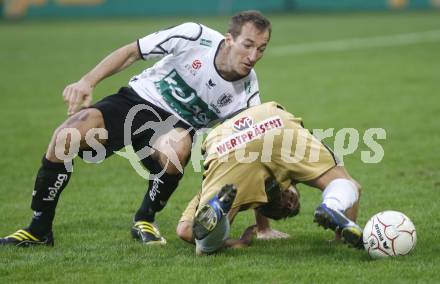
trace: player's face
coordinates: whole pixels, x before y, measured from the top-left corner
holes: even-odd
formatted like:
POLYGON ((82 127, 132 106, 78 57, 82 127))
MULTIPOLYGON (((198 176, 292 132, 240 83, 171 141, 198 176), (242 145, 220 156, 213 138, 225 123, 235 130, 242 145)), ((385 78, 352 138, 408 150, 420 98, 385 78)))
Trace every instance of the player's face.
POLYGON ((289 213, 289 217, 292 217, 298 214, 300 206, 299 199, 299 194, 297 190, 292 186, 290 186, 285 195, 286 200, 287 200, 286 206, 288 209, 289 213))
POLYGON ((241 32, 235 39, 229 34, 226 35, 226 44, 230 49, 228 62, 231 71, 242 77, 247 75, 258 61, 263 55, 270 38, 269 31, 267 30, 263 31, 259 31, 252 23, 248 22, 242 26, 241 32))

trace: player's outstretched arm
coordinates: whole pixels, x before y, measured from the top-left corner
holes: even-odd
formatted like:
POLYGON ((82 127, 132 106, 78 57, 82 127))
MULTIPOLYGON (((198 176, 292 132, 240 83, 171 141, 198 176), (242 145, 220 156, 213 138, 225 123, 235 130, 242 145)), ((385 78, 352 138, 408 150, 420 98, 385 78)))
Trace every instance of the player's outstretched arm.
POLYGON ((86 74, 78 81, 66 87, 63 92, 64 101, 68 106, 67 114, 70 116, 78 111, 80 107, 88 107, 92 100, 92 91, 99 82, 108 77, 126 68, 141 58, 136 41, 116 50, 107 56, 90 71, 86 74))
MULTIPOLYGON (((256 232, 257 226, 258 225, 252 225, 245 229, 245 230, 241 236, 240 239, 227 239, 224 245, 225 248, 244 248, 250 245, 252 239, 256 232)), ((233 220, 238 212, 239 212, 239 208, 238 207, 236 208, 232 208, 228 214, 228 217, 230 221, 230 224, 232 224, 233 220)))
MULTIPOLYGON (((225 247, 230 248, 244 248, 250 245, 253 237, 256 235, 258 239, 285 239, 290 237, 288 234, 275 230, 270 227, 268 219, 258 213, 259 215, 258 219, 260 220, 260 224, 255 224, 247 227, 239 239, 228 239, 225 243, 225 247)), ((257 216, 256 210, 255 212, 256 216, 257 216)))
POLYGON ((225 243, 225 247, 228 248, 244 248, 250 245, 253 237, 255 235, 256 231, 256 225, 252 225, 245 229, 245 230, 241 236, 240 239, 227 239, 225 243))

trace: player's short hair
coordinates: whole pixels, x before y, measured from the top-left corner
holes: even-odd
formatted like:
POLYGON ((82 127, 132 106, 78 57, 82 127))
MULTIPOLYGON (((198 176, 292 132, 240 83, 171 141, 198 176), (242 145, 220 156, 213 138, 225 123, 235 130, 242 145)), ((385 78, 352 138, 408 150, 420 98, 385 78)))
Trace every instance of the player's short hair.
POLYGON ((250 10, 248 11, 244 11, 237 14, 232 17, 229 24, 228 33, 230 33, 234 39, 240 35, 243 25, 249 22, 253 23, 253 24, 259 31, 263 32, 267 30, 269 33, 269 39, 271 35, 271 23, 267 18, 263 16, 261 12, 254 10, 250 10))

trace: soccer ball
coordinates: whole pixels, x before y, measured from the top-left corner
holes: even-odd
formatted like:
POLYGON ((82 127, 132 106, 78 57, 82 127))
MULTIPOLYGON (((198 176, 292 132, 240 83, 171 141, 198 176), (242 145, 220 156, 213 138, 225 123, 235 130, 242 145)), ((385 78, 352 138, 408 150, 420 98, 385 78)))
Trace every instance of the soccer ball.
POLYGON ((407 216, 400 212, 394 211, 383 211, 373 216, 366 224, 363 233, 363 241, 365 249, 372 258, 382 258, 392 256, 406 255, 415 247, 417 239, 415 226, 407 216))

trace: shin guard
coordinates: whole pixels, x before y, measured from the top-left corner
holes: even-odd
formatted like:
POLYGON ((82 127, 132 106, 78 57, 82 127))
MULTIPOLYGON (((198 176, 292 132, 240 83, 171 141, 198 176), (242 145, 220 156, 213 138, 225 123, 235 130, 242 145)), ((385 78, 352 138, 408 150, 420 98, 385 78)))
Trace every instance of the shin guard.
POLYGON ((28 228, 30 232, 38 236, 44 235, 51 231, 56 208, 59 197, 61 193, 66 186, 72 173, 66 170, 64 163, 54 163, 43 157, 42 164, 38 172, 35 183, 32 200, 31 207, 34 211, 32 221, 28 228))

